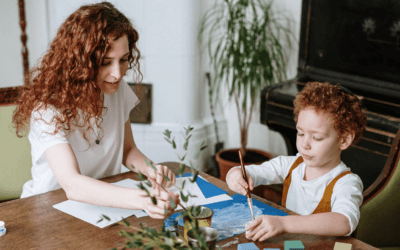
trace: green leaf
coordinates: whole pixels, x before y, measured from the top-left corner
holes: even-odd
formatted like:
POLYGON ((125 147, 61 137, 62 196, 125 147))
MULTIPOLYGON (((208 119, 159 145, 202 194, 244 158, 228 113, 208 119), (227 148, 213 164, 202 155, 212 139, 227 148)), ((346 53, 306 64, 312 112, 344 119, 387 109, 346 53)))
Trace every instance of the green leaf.
POLYGON ((103 214, 102 213, 102 217, 107 220, 110 221, 111 219, 107 216, 103 214))
POLYGON ((168 181, 170 181, 170 178, 166 176, 163 174, 162 173, 163 178, 167 180, 168 181))
POLYGON ((173 198, 171 196, 170 199, 171 208, 174 209, 176 208, 176 204, 173 198))
POLYGON ((183 191, 180 191, 181 197, 184 202, 187 202, 188 200, 188 196, 184 196, 182 192, 183 191))
POLYGON ((152 185, 150 181, 148 179, 145 183, 148 187, 152 187, 152 185))
POLYGON ((193 177, 193 179, 189 179, 192 183, 196 182, 198 176, 198 172, 196 171, 193 177))
POLYGON ((157 201, 155 197, 151 197, 151 199, 154 205, 157 205, 157 201))
POLYGON ((146 177, 140 172, 137 173, 139 179, 142 181, 146 180, 146 177))
POLYGON ((161 232, 163 233, 167 232, 165 230, 165 221, 162 225, 161 232))
POLYGON ((164 135, 168 138, 170 138, 171 134, 171 130, 170 132, 167 128, 164 132, 164 135))
POLYGON ((172 143, 173 149, 176 149, 176 144, 173 138, 172 143))
POLYGON ((191 212, 193 216, 197 217, 201 212, 201 206, 194 206, 191 212))
POLYGON ((168 212, 167 208, 165 206, 164 208, 164 216, 167 216, 168 212))
POLYGON ((146 231, 152 234, 152 236, 157 237, 158 235, 157 231, 152 227, 149 227, 149 229, 148 227, 146 231))
POLYGON ((122 219, 126 227, 129 227, 130 225, 130 223, 124 218, 122 219))
POLYGON ((150 161, 148 159, 144 159, 144 163, 145 162, 147 166, 151 166, 152 165, 150 161))
POLYGON ((185 150, 187 150, 189 142, 188 140, 184 143, 183 148, 185 150))
POLYGON ((183 174, 185 169, 185 165, 182 163, 180 163, 180 166, 178 174, 181 175, 183 174))
POLYGON ((186 154, 179 160, 182 162, 183 162, 186 156, 186 154))
POLYGON ((171 144, 173 143, 169 140, 170 139, 165 138, 164 137, 165 140, 171 144))
POLYGON ((189 125, 188 128, 184 128, 186 131, 186 137, 194 128, 189 125))

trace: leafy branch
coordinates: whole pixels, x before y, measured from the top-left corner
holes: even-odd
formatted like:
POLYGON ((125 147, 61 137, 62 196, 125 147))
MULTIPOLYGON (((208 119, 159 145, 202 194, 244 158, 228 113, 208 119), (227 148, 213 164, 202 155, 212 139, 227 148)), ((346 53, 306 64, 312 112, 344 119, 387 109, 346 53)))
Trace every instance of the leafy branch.
MULTIPOLYGON (((201 206, 192 206, 182 211, 181 217, 191 224, 194 229, 194 235, 199 244, 195 248, 190 245, 181 233, 177 229, 175 234, 165 228, 165 222, 162 226, 161 231, 157 231, 155 228, 149 227, 145 227, 140 223, 140 228, 134 226, 124 219, 119 223, 131 230, 121 230, 118 234, 126 239, 125 244, 119 243, 120 247, 112 249, 124 249, 128 248, 143 249, 147 250, 156 248, 169 250, 200 249, 208 249, 203 233, 199 234, 196 229, 199 227, 197 219, 201 212, 201 206)), ((193 127, 188 126, 183 134, 184 142, 182 148, 183 152, 178 152, 177 145, 175 141, 175 137, 171 136, 172 132, 167 129, 164 133, 165 140, 173 146, 171 147, 175 150, 179 160, 179 176, 182 177, 186 166, 183 162, 188 152, 189 141, 192 136, 193 127)), ((157 204, 156 198, 151 196, 148 188, 152 187, 151 183, 143 174, 139 172, 137 177, 142 181, 138 186, 139 188, 145 191, 155 205, 157 204)), ((190 197, 197 197, 189 193, 185 196, 183 192, 184 191, 185 181, 183 181, 181 187, 175 186, 180 189, 180 196, 183 202, 187 202, 190 197)), ((193 177, 188 180, 193 183, 195 183, 198 176, 198 172, 194 166, 193 161, 188 161, 190 162, 189 166, 193 177)), ((204 140, 196 149, 194 156, 194 160, 198 159, 201 152, 206 148, 204 140)), ((156 171, 158 171, 151 161, 145 159, 145 163, 156 171)), ((170 203, 174 210, 177 206, 171 197, 170 203)), ((103 215, 101 219, 111 220, 107 216, 103 215)), ((162 175, 166 180, 170 181, 169 177, 162 175)), ((165 215, 167 215, 167 210, 165 207, 165 215)))

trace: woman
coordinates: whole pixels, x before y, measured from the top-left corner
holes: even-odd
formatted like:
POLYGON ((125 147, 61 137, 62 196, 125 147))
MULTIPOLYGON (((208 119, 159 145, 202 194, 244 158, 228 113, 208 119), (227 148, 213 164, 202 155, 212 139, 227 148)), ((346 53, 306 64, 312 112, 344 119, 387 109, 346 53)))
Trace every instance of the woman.
POLYGON ((24 184, 21 198, 50 191, 62 187, 69 199, 91 204, 131 209, 143 209, 153 218, 164 218, 174 212, 169 203, 170 197, 178 204, 179 200, 177 195, 164 191, 160 186, 171 187, 175 182, 175 175, 165 166, 156 165, 156 172, 144 162, 146 158, 136 146, 132 135, 129 114, 139 100, 122 78, 128 69, 132 69, 139 83, 142 77, 139 64, 140 53, 136 45, 138 34, 128 19, 111 4, 106 2, 96 4, 83 6, 73 13, 61 26, 49 49, 40 62, 31 72, 30 85, 23 90, 18 100, 13 119, 18 136, 22 136, 30 123, 29 139, 32 149, 32 179, 24 184), (121 163, 134 171, 144 173, 155 185, 151 195, 156 197, 158 204, 154 205, 144 190, 119 187, 96 179, 120 173, 121 163), (162 176, 168 176, 169 182, 162 176))

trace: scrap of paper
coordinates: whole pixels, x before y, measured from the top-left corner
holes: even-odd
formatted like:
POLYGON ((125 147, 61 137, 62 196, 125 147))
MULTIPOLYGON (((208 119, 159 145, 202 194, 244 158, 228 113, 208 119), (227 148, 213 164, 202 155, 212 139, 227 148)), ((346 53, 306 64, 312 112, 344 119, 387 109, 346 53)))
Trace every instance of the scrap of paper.
MULTIPOLYGON (((142 210, 134 210, 117 208, 87 204, 86 203, 69 200, 53 205, 53 207, 61 211, 98 227, 103 228, 130 216, 142 213, 142 210), (110 218, 110 221, 104 220, 98 223, 103 214, 110 218)), ((137 185, 141 182, 130 179, 126 179, 112 184, 123 187, 134 188, 138 188, 137 185)))
POLYGON ((352 244, 347 243, 335 242, 334 249, 335 250, 351 250, 352 246, 352 244))
POLYGON ((240 250, 259 250, 259 248, 252 242, 250 243, 246 243, 238 244, 238 245, 237 249, 240 250))
POLYGON ((284 250, 303 250, 305 249, 304 246, 300 240, 296 240, 292 241, 285 241, 284 246, 284 250))

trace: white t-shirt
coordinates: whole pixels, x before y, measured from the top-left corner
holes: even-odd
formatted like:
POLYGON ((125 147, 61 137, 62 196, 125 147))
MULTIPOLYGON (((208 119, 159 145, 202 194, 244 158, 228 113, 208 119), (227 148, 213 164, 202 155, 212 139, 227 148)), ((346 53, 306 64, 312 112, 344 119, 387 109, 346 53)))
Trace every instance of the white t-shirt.
POLYGON ((56 135, 52 135, 45 132, 54 132, 55 124, 48 124, 41 120, 34 119, 42 114, 42 118, 49 123, 53 117, 55 112, 54 108, 32 112, 30 128, 30 132, 28 137, 31 144, 32 165, 32 179, 26 182, 23 186, 21 198, 43 193, 61 188, 55 177, 47 161, 44 153, 46 149, 60 143, 69 143, 73 150, 80 168, 81 174, 97 179, 108 176, 120 173, 122 164, 124 135, 124 124, 129 118, 130 111, 135 107, 138 102, 138 98, 123 79, 116 93, 109 95, 104 95, 104 105, 108 110, 103 113, 101 126, 104 131, 104 135, 98 146, 95 142, 97 138, 97 133, 103 133, 95 126, 87 135, 91 145, 84 139, 83 134, 87 127, 79 127, 72 133, 67 136, 65 132, 60 130, 56 135))
MULTIPOLYGON (((328 173, 316 179, 309 181, 304 181, 304 173, 306 165, 303 161, 298 167, 293 170, 291 183, 288 191, 286 204, 286 208, 301 215, 308 215, 312 214, 320 202, 326 187, 335 177, 344 172, 351 170, 342 162, 328 173)), ((331 201, 331 212, 336 212, 342 214, 348 218, 351 228, 349 235, 354 231, 358 224, 360 216, 360 212, 359 208, 362 204, 363 198, 362 194, 363 188, 362 182, 358 175, 354 174, 347 174, 338 180, 334 186, 331 201)), ((276 184, 283 183, 291 167, 300 154, 296 156, 280 156, 270 160, 260 165, 252 165, 246 166, 247 173, 250 174, 254 181, 254 186, 276 184)))

